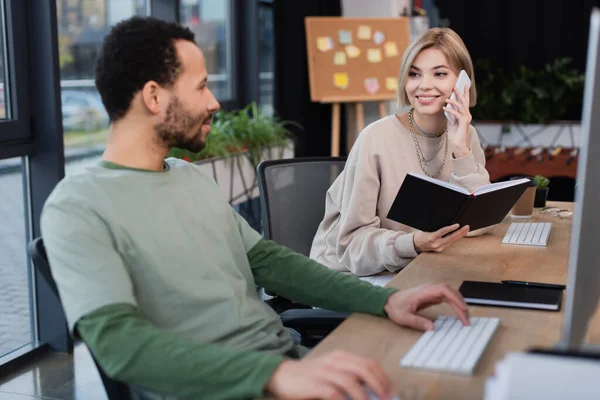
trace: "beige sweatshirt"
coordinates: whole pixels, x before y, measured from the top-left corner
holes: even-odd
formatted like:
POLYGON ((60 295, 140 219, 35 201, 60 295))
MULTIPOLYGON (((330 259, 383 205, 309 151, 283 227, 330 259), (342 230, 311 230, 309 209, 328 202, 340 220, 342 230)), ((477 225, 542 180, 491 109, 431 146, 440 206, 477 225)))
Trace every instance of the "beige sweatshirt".
MULTIPOLYGON (((331 186, 326 195, 326 208, 324 218, 318 229, 312 245, 310 257, 334 270, 353 273, 359 276, 368 276, 384 271, 395 272, 410 262, 417 254, 413 244, 414 229, 386 218, 388 212, 407 173, 411 172, 422 174, 411 132, 392 114, 367 126, 359 136, 350 153, 344 170, 331 186)), ((485 156, 475 128, 471 126, 469 132, 471 151, 463 158, 453 159, 450 146, 445 166, 438 179, 451 182, 472 191, 489 182, 489 175, 485 168, 485 156)), ((444 155, 445 134, 439 138, 428 138, 417 134, 417 138, 426 160, 431 160, 427 171, 434 173, 440 169, 444 155)))

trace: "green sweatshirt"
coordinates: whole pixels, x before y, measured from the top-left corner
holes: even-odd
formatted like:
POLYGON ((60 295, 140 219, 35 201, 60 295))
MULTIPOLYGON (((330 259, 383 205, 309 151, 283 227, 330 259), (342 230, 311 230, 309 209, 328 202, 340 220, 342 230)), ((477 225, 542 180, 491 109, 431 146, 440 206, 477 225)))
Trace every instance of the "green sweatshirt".
POLYGON ((177 160, 167 160, 165 171, 156 173, 127 169, 106 163, 78 175, 70 175, 59 184, 46 203, 42 217, 42 234, 70 329, 78 332, 108 375, 140 389, 148 399, 179 398, 235 399, 261 396, 267 381, 284 357, 298 355, 299 351, 276 313, 258 297, 255 287, 260 286, 296 301, 329 309, 383 315, 383 307, 393 290, 374 287, 356 278, 334 272, 305 257, 265 240, 231 209, 212 180, 202 175, 194 165, 177 160))
MULTIPOLYGON (((83 317, 77 325, 77 330, 107 374, 115 379, 126 382, 160 393, 167 393, 171 396, 196 399, 241 399, 261 396, 266 383, 284 357, 280 355, 257 351, 244 351, 213 344, 199 344, 157 329, 136 308, 129 305, 120 304, 104 307, 83 317)), ((388 297, 396 289, 375 287, 354 277, 332 271, 309 259, 273 242, 262 240, 247 254, 257 283, 285 297, 302 303, 345 312, 361 312, 385 316, 383 309, 388 297)))

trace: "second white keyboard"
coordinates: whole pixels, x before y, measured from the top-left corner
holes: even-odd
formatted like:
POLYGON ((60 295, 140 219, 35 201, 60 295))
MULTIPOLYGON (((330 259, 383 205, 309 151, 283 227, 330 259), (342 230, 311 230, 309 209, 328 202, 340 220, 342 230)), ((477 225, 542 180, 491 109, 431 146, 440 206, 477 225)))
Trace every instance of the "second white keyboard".
POLYGON ((502 241, 503 244, 532 245, 530 246, 547 246, 549 236, 551 232, 552 224, 550 223, 543 223, 529 222, 527 223, 512 223, 506 233, 502 241))
POLYGON ((474 317, 470 318, 471 326, 464 326, 457 317, 442 316, 435 319, 435 330, 425 332, 416 343, 400 361, 400 366, 416 368, 466 375, 472 375, 476 365, 494 334, 500 324, 500 318, 482 318, 474 317))

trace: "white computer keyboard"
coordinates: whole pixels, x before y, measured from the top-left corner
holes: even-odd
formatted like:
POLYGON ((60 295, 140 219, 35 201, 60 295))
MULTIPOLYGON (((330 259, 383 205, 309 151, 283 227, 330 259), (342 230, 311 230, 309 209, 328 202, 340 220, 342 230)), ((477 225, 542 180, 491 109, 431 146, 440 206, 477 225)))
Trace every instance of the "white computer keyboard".
POLYGON ((511 244, 537 246, 547 246, 548 239, 551 232, 552 224, 549 223, 526 222, 528 223, 512 223, 506 233, 502 241, 503 244, 511 244))
POLYGON ((476 365, 491 339, 500 324, 499 318, 482 318, 474 317, 470 318, 471 326, 464 326, 457 317, 442 316, 435 319, 435 330, 425 332, 416 343, 400 361, 400 366, 424 369, 466 375, 472 375, 476 365))

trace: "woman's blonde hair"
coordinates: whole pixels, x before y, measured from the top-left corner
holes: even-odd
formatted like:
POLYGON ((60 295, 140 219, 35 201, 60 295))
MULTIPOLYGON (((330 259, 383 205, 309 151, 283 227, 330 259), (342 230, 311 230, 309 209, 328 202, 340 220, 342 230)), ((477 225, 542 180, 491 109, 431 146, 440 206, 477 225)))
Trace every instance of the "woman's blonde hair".
POLYGON ((452 67, 457 74, 463 68, 471 80, 470 94, 470 108, 476 104, 477 97, 473 65, 468 51, 464 43, 458 34, 449 28, 432 28, 425 32, 411 43, 403 55, 398 82, 398 91, 397 100, 399 106, 407 106, 411 104, 406 93, 405 86, 410 68, 413 64, 415 59, 420 52, 429 48, 434 48, 440 50, 447 58, 452 67))

